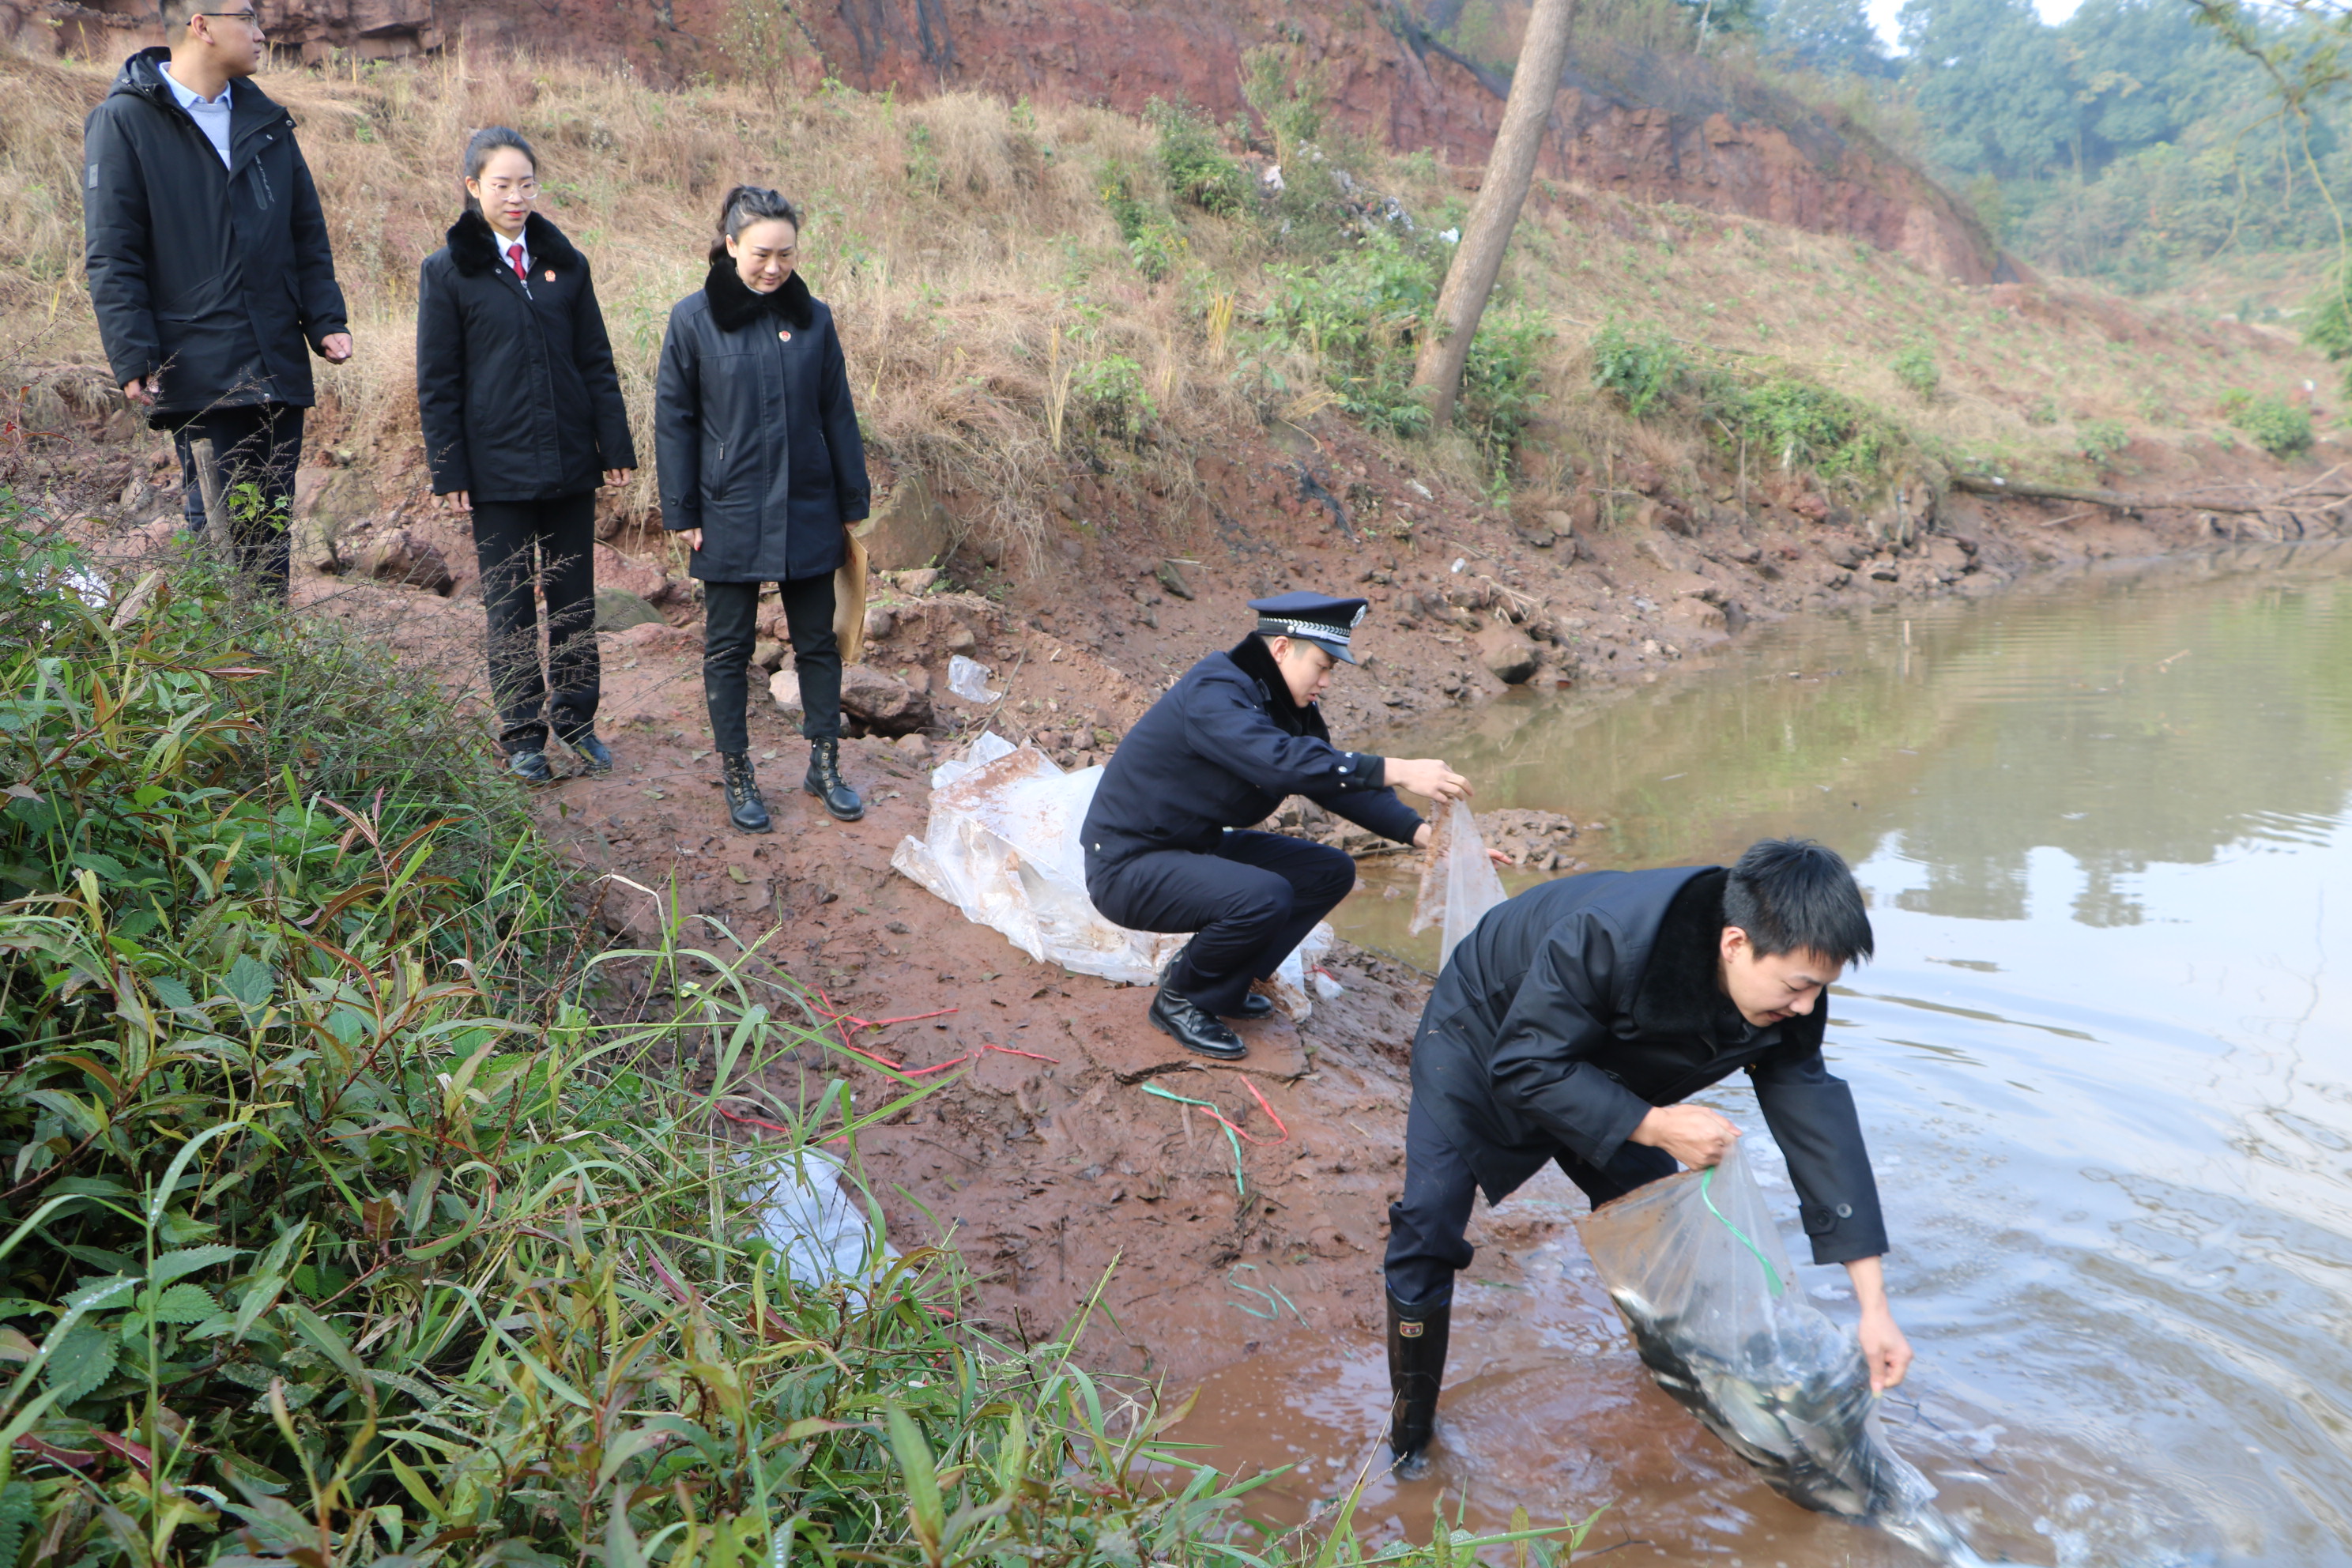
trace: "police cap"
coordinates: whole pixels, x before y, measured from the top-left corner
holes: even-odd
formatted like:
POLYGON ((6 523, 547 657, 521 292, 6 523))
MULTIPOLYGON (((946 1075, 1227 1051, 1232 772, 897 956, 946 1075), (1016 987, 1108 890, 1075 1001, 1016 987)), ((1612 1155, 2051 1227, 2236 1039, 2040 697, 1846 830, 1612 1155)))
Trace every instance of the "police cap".
POLYGON ((1337 659, 1353 664, 1357 662, 1349 650, 1349 635, 1368 614, 1368 602, 1361 598, 1340 598, 1303 591, 1249 601, 1249 607, 1259 614, 1258 635, 1303 638, 1321 646, 1337 659))

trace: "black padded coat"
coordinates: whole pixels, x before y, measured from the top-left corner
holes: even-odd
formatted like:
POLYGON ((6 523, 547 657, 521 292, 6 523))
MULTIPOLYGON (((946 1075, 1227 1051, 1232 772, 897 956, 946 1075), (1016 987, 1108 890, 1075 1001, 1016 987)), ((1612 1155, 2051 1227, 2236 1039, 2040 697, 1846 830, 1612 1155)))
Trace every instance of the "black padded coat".
POLYGON ((114 382, 158 376, 153 416, 269 402, 308 407, 315 401, 309 353, 348 325, 318 195, 299 146, 291 115, 248 79, 233 83, 229 166, 162 79, 170 50, 155 47, 131 56, 85 124, 83 189, 88 283, 114 382))
POLYGON ((1339 751, 1331 742, 1318 706, 1297 707, 1265 642, 1252 635, 1230 651, 1203 658, 1150 707, 1119 742, 1094 796, 1081 830, 1089 872, 1150 850, 1211 851, 1227 828, 1247 827, 1265 820, 1292 794, 1399 842, 1410 844, 1423 819, 1385 784, 1385 761, 1377 754, 1339 751))
POLYGON ((486 218, 469 210, 448 229, 446 247, 428 257, 420 268, 415 358, 420 416, 436 494, 467 491, 478 501, 530 501, 584 494, 598 488, 604 469, 635 468, 636 460, 612 351, 586 259, 551 222, 533 213, 523 229, 530 272, 528 285, 517 279, 486 218))
POLYGON ((842 348, 828 308, 812 296, 796 272, 769 296, 750 290, 723 252, 714 258, 704 289, 673 307, 662 352, 656 388, 656 449, 664 527, 673 532, 700 527, 703 543, 690 557, 690 575, 709 582, 790 582, 832 574, 845 558, 844 525, 868 516, 870 488, 842 348))
POLYGON ((1809 1014, 1757 1030, 1738 1014, 1718 982, 1726 869, 1707 867, 1593 873, 1546 882, 1495 907, 1453 951, 1423 1013, 1411 1060, 1414 1100, 1435 1114, 1492 1203, 1500 1201, 1564 1149, 1594 1165, 1604 1165, 1652 1108, 1678 1102, 1743 1068, 1749 1074, 1767 1123, 1786 1157, 1816 1263, 1844 1262, 1885 1252, 1886 1232, 1854 1101, 1847 1084, 1828 1073, 1822 1051, 1829 1002, 1824 994, 1809 1014))

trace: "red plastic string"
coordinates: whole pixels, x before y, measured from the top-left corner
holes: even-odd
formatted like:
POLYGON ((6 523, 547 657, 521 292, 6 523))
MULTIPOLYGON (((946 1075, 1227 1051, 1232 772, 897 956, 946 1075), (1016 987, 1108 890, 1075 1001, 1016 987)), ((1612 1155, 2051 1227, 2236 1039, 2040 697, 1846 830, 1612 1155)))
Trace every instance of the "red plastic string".
POLYGON ((992 1050, 1006 1054, 1045 1061, 1060 1066, 1058 1058, 1038 1053, 1007 1047, 990 1043, 982 1045, 982 1050, 992 1050))
POLYGON ((875 1020, 867 1020, 852 1016, 845 1016, 843 1021, 868 1028, 877 1028, 915 1021, 922 1021, 960 1013, 960 1005, 924 1014, 875 1020))
POLYGON ((976 1053, 961 1056, 930 1067, 907 1070, 905 1076, 911 1078, 918 1078, 940 1072, 974 1059, 976 1053))
POLYGON ((1276 1125, 1281 1136, 1272 1141, 1258 1139, 1224 1116, 1213 1105, 1205 1101, 1195 1101, 1210 1117, 1234 1135, 1255 1146, 1272 1147, 1288 1142, 1287 1129, 1274 1112, 1270 1105, 1246 1077, 1243 1081, 1276 1125))
POLYGON ((734 1112, 720 1105, 716 1107, 721 1116, 730 1121, 782 1134, 788 1137, 796 1135, 793 1129, 761 1119, 734 1112))
POLYGON ((1287 1142, 1287 1130, 1266 1099, 1251 1079, 1245 1077, 1242 1080, 1283 1136, 1276 1142, 1287 1142))

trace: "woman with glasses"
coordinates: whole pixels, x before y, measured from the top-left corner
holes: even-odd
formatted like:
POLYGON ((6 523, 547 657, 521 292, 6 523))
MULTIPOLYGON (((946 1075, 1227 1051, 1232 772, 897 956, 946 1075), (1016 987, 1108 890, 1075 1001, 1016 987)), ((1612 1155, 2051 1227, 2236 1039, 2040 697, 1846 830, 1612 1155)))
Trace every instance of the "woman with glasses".
POLYGON ((845 559, 846 526, 868 515, 869 484, 843 353, 830 312, 797 275, 799 214, 774 190, 738 185, 724 198, 705 286, 672 309, 656 386, 656 449, 665 527, 682 535, 692 552, 690 573, 703 584, 707 618, 704 687, 732 826, 748 834, 772 830, 750 758, 746 712, 759 599, 765 584, 779 584, 813 752, 803 787, 839 820, 858 820, 864 806, 839 772, 841 658, 834 629, 834 574, 845 559))
POLYGON ((534 153, 515 130, 489 126, 470 137, 463 159, 465 209, 420 272, 416 361, 420 416, 436 493, 455 510, 470 511, 488 622, 488 668, 509 770, 530 784, 552 782, 546 752, 551 730, 593 774, 610 771, 613 754, 593 731, 602 677, 594 626, 593 527, 596 486, 625 484, 637 464, 614 360, 586 258, 534 207, 540 192, 534 153), (543 595, 548 612, 544 674, 536 600, 543 595))

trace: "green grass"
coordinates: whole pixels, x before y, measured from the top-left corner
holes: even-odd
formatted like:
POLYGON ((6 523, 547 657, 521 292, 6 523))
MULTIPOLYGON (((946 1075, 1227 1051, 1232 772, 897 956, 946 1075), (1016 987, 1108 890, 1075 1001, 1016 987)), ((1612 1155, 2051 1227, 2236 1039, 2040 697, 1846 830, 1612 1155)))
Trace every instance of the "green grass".
MULTIPOLYGON (((1315 1531, 1266 1539, 1236 1520, 1242 1487, 1169 1448, 1154 1390, 1096 1379, 1070 1359, 1085 1314, 1047 1344, 1006 1347, 969 1321, 974 1283, 951 1247, 917 1247, 859 1285, 795 1286, 755 1229, 746 1191, 820 1143, 855 1164, 857 1133, 938 1089, 899 1081, 861 1100, 799 987, 715 930, 619 952, 590 941, 586 890, 565 882, 469 722, 382 651, 236 599, 194 559, 121 575, 92 604, 89 562, 0 518, 0 1562, 130 1564, 742 1568, 795 1559, 831 1564, 1346 1564, 1366 1558, 1348 1508, 1315 1531), (767 1123, 769 1142, 742 1145, 721 1109, 767 1123)), ((1442 1531, 1432 1549, 1391 1548, 1381 1560, 1435 1564, 1486 1544, 1442 1531)), ((1581 1534, 1566 1524, 1510 1538, 1549 1566, 1581 1534)))

